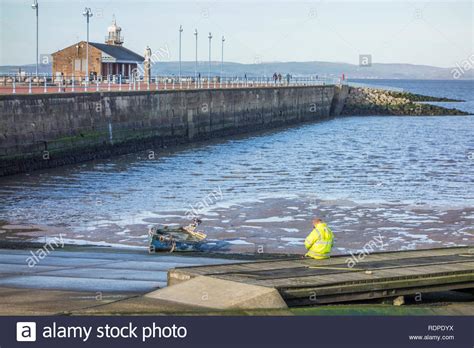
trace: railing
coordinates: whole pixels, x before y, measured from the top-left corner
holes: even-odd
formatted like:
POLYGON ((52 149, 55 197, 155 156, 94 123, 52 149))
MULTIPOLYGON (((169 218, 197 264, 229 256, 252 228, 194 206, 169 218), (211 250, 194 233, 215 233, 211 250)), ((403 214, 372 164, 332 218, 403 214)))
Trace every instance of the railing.
POLYGON ((53 76, 44 74, 37 77, 33 75, 0 75, 0 94, 33 94, 56 93, 103 92, 133 91, 207 89, 252 88, 303 86, 332 85, 341 84, 339 79, 311 76, 283 77, 275 80, 271 77, 246 77, 236 76, 230 77, 196 78, 187 75, 180 78, 173 76, 155 76, 146 81, 143 77, 129 77, 113 75, 95 78, 88 81, 83 77, 73 76, 53 76))

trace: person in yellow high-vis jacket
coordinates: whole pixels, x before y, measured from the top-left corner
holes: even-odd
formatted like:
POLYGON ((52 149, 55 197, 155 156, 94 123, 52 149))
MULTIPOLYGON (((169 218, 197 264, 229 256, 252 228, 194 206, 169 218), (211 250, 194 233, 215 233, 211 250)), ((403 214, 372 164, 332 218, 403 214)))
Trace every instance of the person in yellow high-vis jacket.
POLYGON ((314 229, 311 232, 305 239, 305 246, 308 251, 305 256, 310 257, 314 259, 324 259, 328 258, 332 248, 334 236, 332 230, 324 222, 319 219, 314 219, 313 222, 314 229))

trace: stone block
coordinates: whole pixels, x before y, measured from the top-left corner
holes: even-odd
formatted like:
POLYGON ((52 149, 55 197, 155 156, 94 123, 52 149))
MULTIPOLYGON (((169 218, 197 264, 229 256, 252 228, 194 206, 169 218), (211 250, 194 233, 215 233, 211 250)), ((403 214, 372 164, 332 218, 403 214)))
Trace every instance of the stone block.
POLYGON ((199 276, 172 286, 154 291, 145 295, 145 297, 182 304, 195 308, 228 309, 258 309, 287 308, 286 304, 276 289, 237 282, 204 276, 199 276))

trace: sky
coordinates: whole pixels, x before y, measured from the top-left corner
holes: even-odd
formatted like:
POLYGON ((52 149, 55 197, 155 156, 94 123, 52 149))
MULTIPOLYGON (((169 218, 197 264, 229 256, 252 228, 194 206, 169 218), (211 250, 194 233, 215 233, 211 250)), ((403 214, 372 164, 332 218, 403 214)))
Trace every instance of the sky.
MULTIPOLYGON (((208 34, 212 31, 211 52, 212 60, 221 60, 221 37, 225 35, 224 60, 243 63, 253 63, 279 61, 326 61, 359 64, 359 54, 371 54, 373 63, 404 63, 451 67, 469 58, 473 53, 473 1, 388 1, 341 1, 319 0, 308 1, 270 0, 222 0, 218 1, 178 0, 169 1, 151 0, 39 0, 39 54, 50 54, 86 38, 86 20, 82 13, 86 6, 91 8, 94 15, 90 23, 90 41, 103 43, 114 14, 125 40, 124 46, 142 55, 147 44, 154 51, 169 51, 169 60, 178 60, 179 26, 183 25, 182 44, 182 61, 194 61, 195 49, 194 29, 198 29, 198 60, 208 60, 209 48, 208 34)), ((33 0, 0 0, 0 65, 20 65, 35 63, 35 12, 31 7, 33 0)))

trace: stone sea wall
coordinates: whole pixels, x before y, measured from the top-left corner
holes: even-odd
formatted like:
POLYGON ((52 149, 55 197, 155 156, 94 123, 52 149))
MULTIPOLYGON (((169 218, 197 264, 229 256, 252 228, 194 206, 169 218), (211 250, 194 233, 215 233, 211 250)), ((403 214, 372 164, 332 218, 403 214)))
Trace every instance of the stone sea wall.
POLYGON ((295 86, 283 88, 250 88, 213 90, 149 91, 23 95, 0 96, 0 176, 74 163, 121 154, 190 142, 194 142, 217 137, 296 124, 308 121, 315 121, 329 117, 336 86, 295 86))
POLYGON ((376 115, 464 115, 462 111, 421 103, 421 101, 450 101, 444 98, 427 97, 410 93, 344 86, 296 86, 273 88, 245 88, 206 90, 130 91, 122 92, 37 94, 29 95, 0 95, 0 176, 9 175, 44 168, 48 168, 149 149, 154 151, 164 147, 225 136, 299 124, 303 122, 311 122, 341 115, 359 116, 376 115))

